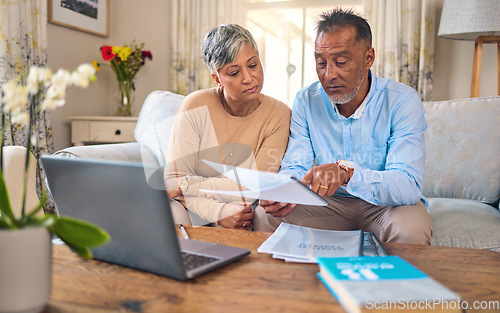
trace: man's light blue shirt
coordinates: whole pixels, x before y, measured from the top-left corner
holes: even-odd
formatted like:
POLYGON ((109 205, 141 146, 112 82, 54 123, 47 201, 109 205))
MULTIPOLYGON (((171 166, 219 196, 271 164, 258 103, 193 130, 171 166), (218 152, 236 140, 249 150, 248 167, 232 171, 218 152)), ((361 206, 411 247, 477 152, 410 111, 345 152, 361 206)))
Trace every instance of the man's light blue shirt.
POLYGON ((347 119, 339 113, 335 104, 330 101, 319 81, 298 91, 293 106, 288 147, 282 162, 280 171, 289 173, 300 180, 316 161, 318 165, 337 162, 340 158, 351 161, 355 168, 354 173, 346 187, 339 188, 336 194, 356 197, 378 206, 389 206, 412 205, 422 199, 426 203, 422 195, 422 185, 425 168, 425 144, 424 133, 427 126, 424 114, 424 108, 418 93, 410 87, 392 80, 375 76, 370 71, 371 81, 370 90, 363 103, 353 115, 347 119))

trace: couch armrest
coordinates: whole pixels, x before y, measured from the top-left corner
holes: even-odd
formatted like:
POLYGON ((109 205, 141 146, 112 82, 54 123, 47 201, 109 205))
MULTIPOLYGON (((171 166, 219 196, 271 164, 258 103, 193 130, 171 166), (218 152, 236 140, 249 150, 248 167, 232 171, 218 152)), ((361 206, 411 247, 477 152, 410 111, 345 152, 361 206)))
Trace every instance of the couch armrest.
POLYGON ((129 143, 107 144, 69 147, 58 151, 54 153, 54 156, 62 157, 77 158, 104 159, 113 160, 127 161, 142 162, 142 157, 141 148, 138 142, 133 142, 129 143))

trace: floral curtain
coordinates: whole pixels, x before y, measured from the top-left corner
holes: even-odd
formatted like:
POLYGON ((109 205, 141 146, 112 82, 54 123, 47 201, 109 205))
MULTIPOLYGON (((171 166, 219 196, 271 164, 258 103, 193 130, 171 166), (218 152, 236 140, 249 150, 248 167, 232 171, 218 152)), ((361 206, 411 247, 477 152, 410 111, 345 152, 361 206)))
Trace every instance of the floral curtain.
MULTIPOLYGON (((0 0, 0 85, 4 84, 9 80, 20 75, 26 75, 30 67, 34 65, 45 66, 47 62, 47 0, 30 0, 16 1, 0 0)), ((38 114, 34 127, 32 140, 36 140, 37 144, 32 153, 38 158, 40 154, 53 152, 53 142, 52 129, 48 116, 43 112, 38 114)), ((15 145, 26 146, 28 140, 26 127, 19 124, 13 124, 5 130, 5 145, 15 145)), ((37 183, 39 195, 41 191, 41 175, 38 171, 37 183)), ((6 123, 10 124, 8 115, 6 123)))
POLYGON ((236 23, 244 26, 246 18, 245 5, 246 1, 236 0, 171 0, 171 9, 172 13, 171 22, 171 36, 172 40, 171 47, 171 91, 181 94, 186 95, 193 91, 210 87, 215 86, 208 70, 204 63, 201 51, 201 46, 204 38, 207 32, 214 27, 222 23, 236 23))
POLYGON ((418 91, 423 101, 430 100, 431 96, 433 79, 434 49, 436 18, 436 0, 363 0, 365 16, 373 30, 373 45, 376 54, 374 66, 372 68, 375 74, 384 77, 389 77, 412 87, 418 91))

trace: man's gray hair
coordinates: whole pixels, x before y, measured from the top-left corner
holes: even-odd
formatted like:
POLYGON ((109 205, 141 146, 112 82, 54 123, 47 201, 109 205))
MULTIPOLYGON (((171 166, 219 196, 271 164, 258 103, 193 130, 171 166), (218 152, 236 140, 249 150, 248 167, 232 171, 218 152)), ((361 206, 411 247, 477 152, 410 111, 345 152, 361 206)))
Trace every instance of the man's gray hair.
POLYGON ((258 53, 258 47, 251 33, 246 29, 236 24, 221 24, 221 25, 209 31, 205 38, 201 48, 205 63, 212 74, 216 74, 219 69, 225 65, 234 61, 236 58, 243 43, 250 45, 258 53))

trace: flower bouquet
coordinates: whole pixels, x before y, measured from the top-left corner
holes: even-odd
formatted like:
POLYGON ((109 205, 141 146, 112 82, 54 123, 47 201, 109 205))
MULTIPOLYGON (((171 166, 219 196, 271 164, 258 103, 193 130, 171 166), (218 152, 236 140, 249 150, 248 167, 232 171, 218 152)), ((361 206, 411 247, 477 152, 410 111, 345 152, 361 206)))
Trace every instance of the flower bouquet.
MULTIPOLYGON (((132 91, 135 91, 134 78, 141 67, 144 66, 146 59, 152 60, 152 55, 150 51, 142 50, 144 46, 144 43, 137 45, 134 40, 132 43, 121 46, 113 46, 105 45, 100 48, 103 60, 109 63, 117 78, 120 91, 120 95, 117 112, 117 115, 122 116, 131 116, 132 95, 132 91)), ((94 65, 97 70, 100 70, 101 63, 94 61, 94 65)))

